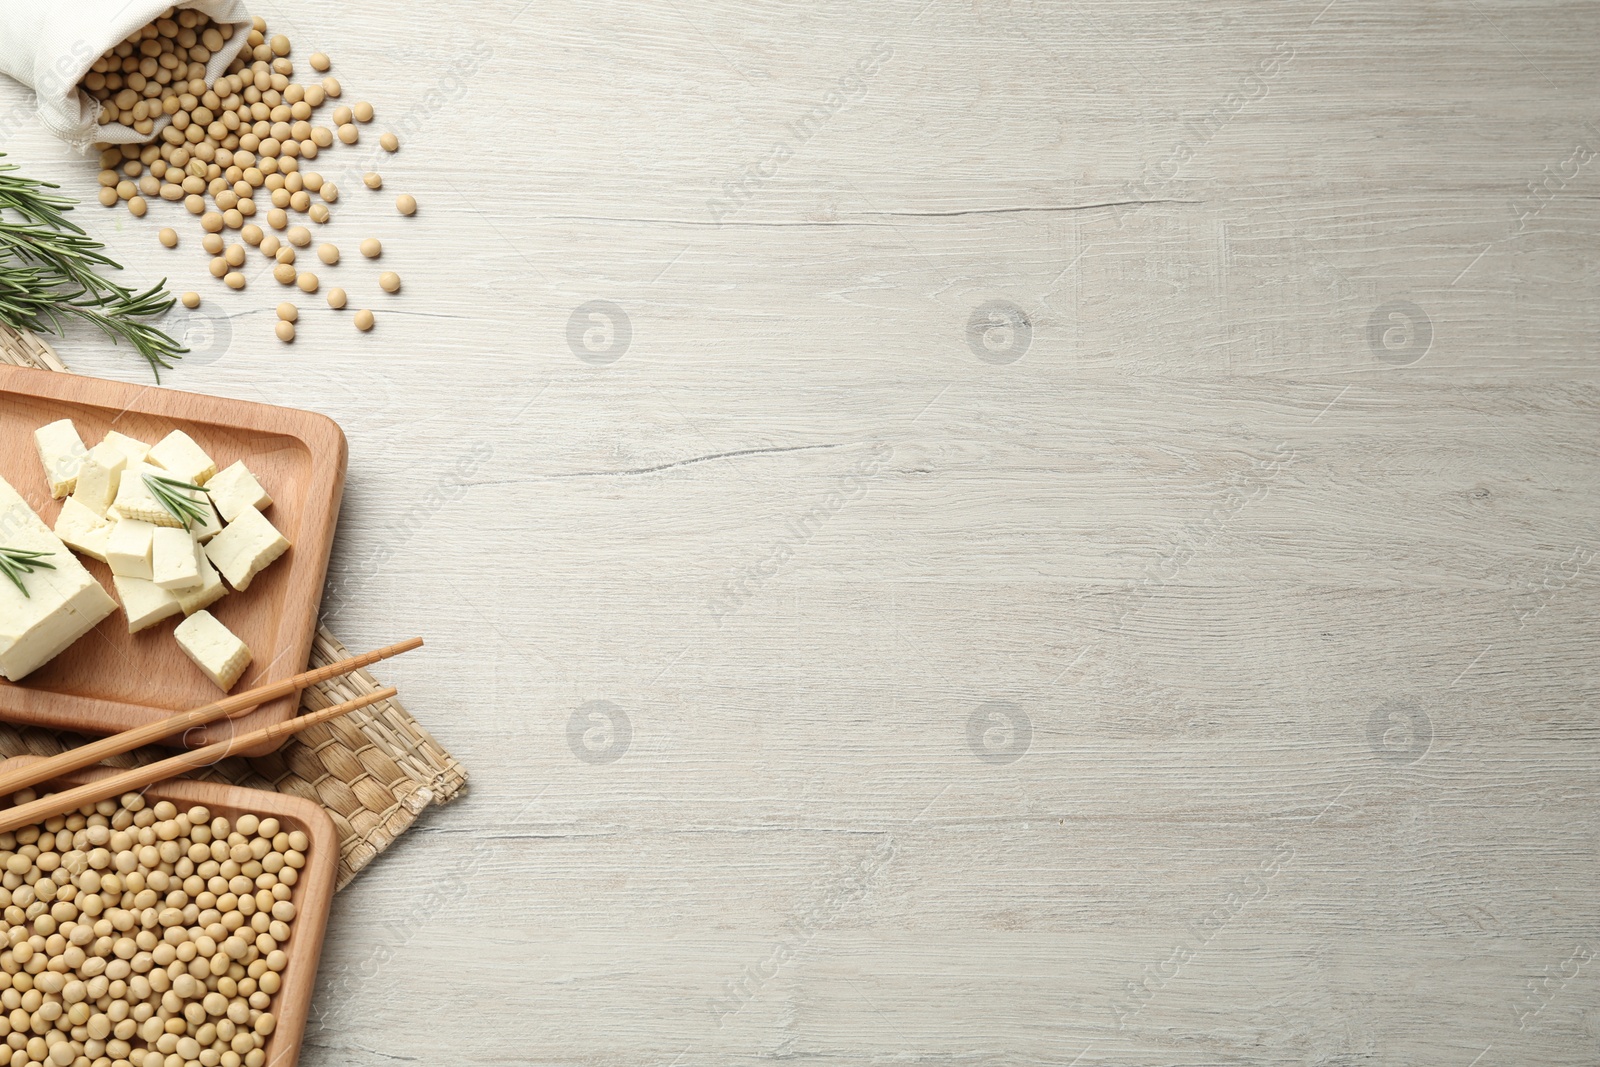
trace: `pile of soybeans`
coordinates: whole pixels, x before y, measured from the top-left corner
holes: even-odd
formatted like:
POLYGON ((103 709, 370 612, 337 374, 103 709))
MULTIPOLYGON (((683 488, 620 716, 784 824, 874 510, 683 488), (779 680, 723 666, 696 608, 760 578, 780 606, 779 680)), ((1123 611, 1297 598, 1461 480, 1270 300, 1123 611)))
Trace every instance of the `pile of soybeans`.
MULTIPOLYGON (((254 17, 246 43, 223 76, 207 86, 206 62, 234 36, 233 24, 215 24, 194 9, 170 9, 96 60, 79 87, 101 105, 100 125, 121 123, 146 136, 167 120, 151 144, 101 145, 100 202, 110 208, 122 203, 136 217, 146 216, 154 199, 180 202, 199 220, 211 275, 233 290, 246 288, 247 246, 257 249, 273 263, 272 278, 309 295, 322 288, 318 275, 297 265, 297 252, 312 244, 311 230, 296 221, 301 217, 318 226, 329 221, 340 191, 317 172, 301 166, 335 144, 356 145, 375 111, 369 102, 333 106, 330 125, 316 125, 318 110, 342 95, 342 85, 332 76, 296 83, 291 41, 282 34, 269 36, 265 19, 254 17)), ((283 304, 275 331, 280 341, 293 341, 298 313, 285 318, 283 304)), ((350 298, 342 288, 330 288, 325 296, 331 309, 345 309, 350 298)), ((317 255, 330 268, 340 260, 337 246, 322 242, 317 255)), ((307 62, 319 77, 332 67, 327 55, 315 52, 307 62)), ((410 216, 418 209, 414 198, 403 193, 394 202, 399 214, 410 216)), ((380 257, 382 244, 371 236, 359 244, 364 257, 380 257)), ((168 226, 158 233, 163 246, 177 248, 181 240, 177 230, 168 226)), ((400 291, 399 275, 385 271, 379 288, 390 294, 400 291)), ((400 147, 396 135, 387 131, 378 138, 382 149, 392 153, 400 147)), ((358 330, 369 330, 375 317, 364 309, 353 317, 358 330)), ((367 189, 381 189, 382 176, 371 171, 362 178, 367 189)), ((190 291, 180 297, 187 308, 199 307, 199 293, 190 291)))
MULTIPOLYGON (((148 807, 140 794, 129 794, 0 837, 0 930, 6 944, 0 960, 0 1064, 86 1067, 263 1067, 266 1041, 277 1025, 271 1001, 280 988, 296 909, 290 899, 310 843, 301 831, 285 831, 275 819, 245 814, 232 823, 200 806, 181 811, 165 800, 148 807)), ((32 790, 16 795, 16 804, 35 798, 32 790)))

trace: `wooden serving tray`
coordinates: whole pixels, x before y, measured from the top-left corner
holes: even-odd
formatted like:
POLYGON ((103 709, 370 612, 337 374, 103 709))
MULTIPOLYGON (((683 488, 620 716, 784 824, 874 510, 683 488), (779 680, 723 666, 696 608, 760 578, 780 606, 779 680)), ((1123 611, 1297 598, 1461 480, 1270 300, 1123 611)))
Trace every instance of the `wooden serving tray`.
MULTIPOLYGON (((284 949, 290 959, 271 1007, 278 1021, 263 1049, 269 1067, 293 1067, 298 1061, 335 885, 340 845, 339 835, 326 811, 314 801, 283 794, 209 782, 174 779, 144 789, 147 804, 167 799, 183 810, 200 804, 233 821, 245 813, 277 818, 285 831, 302 830, 310 840, 304 866, 290 898, 296 909, 290 939, 284 949)), ((92 768, 71 773, 34 788, 41 794, 81 784, 114 772, 107 768, 92 768)), ((42 757, 20 756, 0 762, 0 770, 38 761, 42 757)))
MULTIPOLYGON (((70 417, 89 448, 112 429, 153 444, 176 428, 185 431, 223 468, 242 459, 275 500, 265 514, 294 545, 241 592, 230 592, 208 610, 251 648, 254 660, 233 691, 264 685, 307 669, 344 482, 348 444, 335 422, 316 413, 73 375, 0 366, 0 472, 52 527, 62 504, 49 496, 32 435, 40 425, 70 417)), ((212 702, 222 694, 179 649, 172 633, 181 615, 134 635, 128 634, 126 616, 119 610, 55 659, 16 684, 0 679, 0 719, 98 734, 113 733, 212 702)), ((287 719, 297 714, 299 694, 290 694, 238 718, 170 741, 195 746, 287 719)), ((111 573, 103 563, 78 557, 114 597, 111 573)), ((270 748, 241 753, 259 756, 270 748)))

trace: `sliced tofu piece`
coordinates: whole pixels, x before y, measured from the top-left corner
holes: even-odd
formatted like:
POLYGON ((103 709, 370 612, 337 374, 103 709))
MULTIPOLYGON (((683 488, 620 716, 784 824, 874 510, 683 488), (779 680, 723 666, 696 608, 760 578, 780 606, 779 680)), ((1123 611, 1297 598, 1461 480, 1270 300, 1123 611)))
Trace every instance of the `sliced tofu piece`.
MULTIPOLYGON (((146 477, 175 477, 164 469, 144 464, 139 464, 129 468, 122 476, 118 492, 112 506, 118 516, 124 519, 138 519, 154 525, 181 528, 183 523, 162 505, 150 491, 146 477)), ((193 497, 204 496, 191 490, 174 490, 187 496, 193 497)))
POLYGON ((127 458, 129 465, 147 462, 150 446, 143 442, 115 431, 109 431, 102 443, 113 446, 123 453, 127 458))
POLYGON ((224 692, 231 690, 250 663, 253 656, 245 643, 205 610, 199 610, 175 628, 175 636, 182 651, 224 692))
POLYGON ((104 564, 110 535, 113 524, 97 515, 72 496, 64 501, 54 529, 55 534, 69 547, 104 564))
POLYGON ((135 634, 179 613, 182 607, 175 594, 156 585, 150 581, 133 577, 114 575, 113 582, 128 622, 129 634, 135 634))
POLYGON ((247 507, 204 547, 212 563, 234 589, 240 591, 246 590, 257 575, 291 547, 291 543, 255 507, 247 507))
POLYGON ((165 438, 150 449, 146 462, 162 468, 172 477, 198 485, 205 485, 208 480, 217 473, 216 463, 182 430, 174 430, 165 438))
POLYGON ((181 607, 186 616, 210 606, 227 594, 227 587, 202 548, 198 555, 198 561, 200 572, 200 582, 192 588, 175 592, 181 607))
POLYGON ((89 451, 82 461, 72 497, 99 516, 104 516, 116 497, 122 474, 129 464, 125 454, 115 447, 102 442, 89 451))
POLYGON ((81 462, 88 451, 70 419, 63 419, 35 430, 36 446, 48 486, 53 497, 59 499, 66 497, 75 487, 81 462))
POLYGON ((173 592, 191 589, 201 581, 198 563, 199 546, 186 530, 156 527, 152 537, 152 582, 164 589, 173 592))
POLYGON ((0 580, 0 675, 13 682, 19 681, 61 653, 117 609, 115 602, 9 483, 0 478, 0 545, 24 551, 50 553, 43 559, 55 569, 40 568, 22 576, 22 591, 8 580, 0 580))
POLYGON ((153 536, 156 526, 138 519, 122 518, 115 523, 109 535, 105 554, 107 563, 114 575, 150 581, 153 577, 152 564, 153 536))
POLYGON ((215 475, 206 485, 210 491, 212 500, 223 519, 231 523, 245 507, 252 507, 262 512, 272 504, 272 499, 241 460, 215 475))

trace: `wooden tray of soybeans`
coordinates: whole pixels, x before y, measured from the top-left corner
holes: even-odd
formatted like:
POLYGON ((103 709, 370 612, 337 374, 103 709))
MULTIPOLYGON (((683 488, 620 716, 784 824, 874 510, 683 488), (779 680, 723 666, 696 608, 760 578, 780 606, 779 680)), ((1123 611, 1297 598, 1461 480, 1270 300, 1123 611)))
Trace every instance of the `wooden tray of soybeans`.
MULTIPOLYGON (((298 1060, 335 883, 340 838, 321 805, 302 798, 210 782, 172 780, 0 838, 5 887, 0 893, 0 933, 21 927, 27 935, 0 956, 0 971, 28 978, 41 997, 38 1009, 0 1012, 0 1039, 31 1061, 46 1064, 111 1061, 208 1062, 228 1067, 294 1067, 298 1060), (40 880, 59 886, 51 910, 28 921, 40 880)), ((82 783, 113 772, 97 768, 75 772, 35 788, 41 793, 82 783)), ((40 758, 20 755, 0 766, 9 767, 40 758)))

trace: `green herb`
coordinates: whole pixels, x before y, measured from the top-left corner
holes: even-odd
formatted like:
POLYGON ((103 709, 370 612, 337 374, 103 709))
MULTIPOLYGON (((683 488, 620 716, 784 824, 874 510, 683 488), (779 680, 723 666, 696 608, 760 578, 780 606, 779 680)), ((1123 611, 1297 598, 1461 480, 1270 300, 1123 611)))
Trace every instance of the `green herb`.
POLYGON ((15 328, 62 334, 67 320, 74 318, 90 323, 113 340, 126 340, 150 365, 159 383, 159 370, 188 350, 147 320, 164 315, 175 303, 162 281, 142 292, 123 287, 99 274, 96 268, 123 269, 103 252, 104 247, 65 217, 76 201, 45 191, 58 186, 18 176, 14 164, 0 164, 0 321, 15 328))
POLYGON ((42 561, 42 557, 55 554, 51 552, 31 551, 0 547, 0 570, 18 589, 26 597, 31 599, 31 595, 22 582, 22 576, 38 569, 56 570, 53 564, 42 561))
POLYGON ((153 497, 175 518, 187 529, 195 522, 205 523, 209 516, 209 490, 198 485, 159 475, 145 474, 143 480, 146 487, 153 497), (189 497, 183 490, 191 490, 206 495, 202 498, 189 497))

